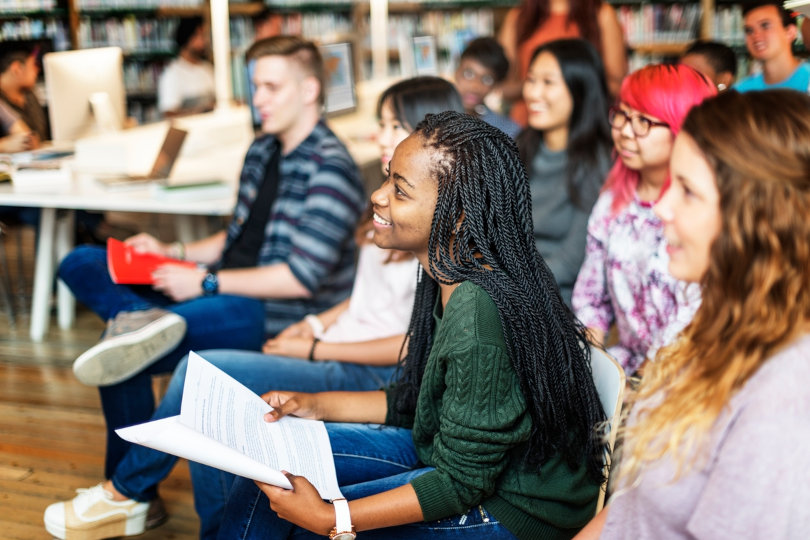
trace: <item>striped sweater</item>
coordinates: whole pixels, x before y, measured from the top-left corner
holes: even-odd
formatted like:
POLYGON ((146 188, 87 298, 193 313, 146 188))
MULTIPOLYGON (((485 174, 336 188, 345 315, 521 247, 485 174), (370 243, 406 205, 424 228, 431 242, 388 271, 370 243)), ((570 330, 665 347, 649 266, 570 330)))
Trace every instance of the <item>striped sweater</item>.
MULTIPOLYGON (((280 182, 265 230, 264 240, 258 255, 259 266, 286 263, 294 275, 312 294, 311 298, 289 299, 265 299, 266 333, 271 336, 309 313, 324 310, 345 299, 350 293, 354 275, 355 247, 353 234, 366 199, 358 169, 345 147, 321 120, 300 145, 280 159, 280 182)), ((246 155, 241 175, 237 204, 227 231, 225 252, 239 235, 255 201, 273 150, 276 146, 274 135, 264 135, 254 140, 246 155)))

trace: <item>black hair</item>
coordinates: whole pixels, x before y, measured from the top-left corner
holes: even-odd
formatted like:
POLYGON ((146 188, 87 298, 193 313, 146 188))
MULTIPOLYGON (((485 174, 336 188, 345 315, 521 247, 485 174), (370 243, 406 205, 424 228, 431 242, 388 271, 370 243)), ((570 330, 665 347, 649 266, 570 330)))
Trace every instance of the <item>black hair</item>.
POLYGON ((203 17, 197 16, 185 17, 181 18, 175 31, 174 38, 178 51, 185 47, 198 29, 204 24, 203 17))
POLYGON ((752 10, 767 6, 772 6, 776 8, 784 27, 797 24, 795 14, 785 9, 782 1, 776 0, 750 0, 752 1, 743 2, 742 9, 743 18, 752 10))
MULTIPOLYGON (((532 54, 530 65, 542 53, 547 52, 554 56, 560 67, 564 81, 573 101, 573 108, 569 122, 568 139, 566 144, 567 160, 567 187, 571 201, 578 206, 583 206, 583 200, 593 200, 607 174, 610 164, 609 156, 613 146, 608 121, 608 101, 604 70, 601 58, 594 46, 582 39, 560 39, 540 45, 532 54)), ((517 142, 523 162, 529 170, 542 141, 542 132, 528 127, 519 134, 517 142)))
POLYGON ((460 56, 460 60, 471 59, 476 61, 492 72, 496 83, 502 82, 507 76, 509 69, 509 61, 504 52, 503 48, 497 40, 491 37, 481 37, 470 41, 460 56))
POLYGON ((464 108, 460 95, 453 84, 442 78, 431 76, 420 76, 401 81, 387 88, 380 96, 377 106, 377 114, 379 118, 383 104, 390 100, 395 117, 408 131, 412 131, 417 124, 422 121, 426 114, 450 110, 463 112, 464 108))
POLYGON ((737 59, 736 54, 733 49, 721 42, 705 40, 695 40, 687 49, 682 56, 690 54, 695 54, 703 56, 716 73, 721 73, 728 72, 735 76, 737 72, 737 59))
POLYGON ((34 51, 34 45, 28 41, 14 41, 12 42, 0 43, 0 74, 8 70, 10 66, 16 62, 25 62, 34 51))
POLYGON ((411 135, 420 137, 427 150, 437 153, 432 166, 438 184, 438 197, 428 244, 430 278, 422 269, 408 333, 408 350, 398 367, 398 382, 392 391, 394 408, 399 414, 413 416, 424 370, 431 351, 434 328, 433 310, 439 291, 437 281, 447 284, 469 281, 484 289, 496 304, 507 347, 532 419, 532 431, 524 449, 524 464, 538 466, 560 454, 573 469, 587 461, 587 468, 594 481, 602 482, 605 445, 594 429, 606 420, 592 378, 586 330, 564 303, 555 279, 535 247, 528 178, 513 140, 498 129, 468 114, 453 112, 427 115, 411 135))

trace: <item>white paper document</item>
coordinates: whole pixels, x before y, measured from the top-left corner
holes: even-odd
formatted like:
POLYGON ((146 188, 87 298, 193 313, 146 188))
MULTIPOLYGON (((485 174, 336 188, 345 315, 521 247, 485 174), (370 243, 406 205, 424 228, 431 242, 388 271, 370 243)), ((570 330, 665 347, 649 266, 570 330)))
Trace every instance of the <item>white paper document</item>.
POLYGON ((125 440, 230 472, 237 475, 291 489, 290 483, 280 471, 285 470, 308 479, 324 499, 342 498, 337 482, 331 447, 323 422, 286 416, 277 422, 267 423, 262 416, 273 409, 258 396, 228 375, 192 351, 189 356, 180 415, 116 430, 117 434, 125 440))

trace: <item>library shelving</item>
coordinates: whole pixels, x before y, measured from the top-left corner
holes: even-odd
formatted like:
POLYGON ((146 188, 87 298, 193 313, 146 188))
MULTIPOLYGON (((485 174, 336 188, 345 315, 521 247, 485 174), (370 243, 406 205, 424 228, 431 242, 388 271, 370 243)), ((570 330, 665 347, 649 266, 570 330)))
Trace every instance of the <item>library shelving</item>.
MULTIPOLYGON (((497 0, 493 1, 471 0, 460 0, 434 1, 392 2, 388 4, 388 40, 389 72, 399 69, 399 61, 404 48, 410 45, 409 41, 414 36, 431 36, 435 38, 438 60, 438 73, 446 73, 451 72, 465 44, 470 39, 479 35, 494 35, 496 30, 496 20, 500 20, 509 8, 518 5, 519 0, 497 0)), ((371 57, 369 4, 365 2, 357 4, 354 13, 355 24, 361 37, 359 48, 361 65, 367 74, 370 69, 369 61, 371 57)))
MULTIPOLYGON (((752 61, 746 49, 743 25, 743 6, 740 0, 703 0, 688 2, 676 2, 672 0, 649 1, 643 0, 609 0, 616 10, 625 33, 629 51, 630 69, 638 68, 648 63, 672 59, 680 56, 694 39, 711 39, 727 44, 736 52, 738 63, 738 78, 748 75, 752 68, 752 61)), ((794 49, 799 56, 807 56, 807 51, 801 40, 800 32, 794 49)))
MULTIPOLYGON (((157 100, 157 82, 164 67, 177 53, 174 38, 175 29, 183 17, 201 16, 206 19, 210 18, 209 0, 68 0, 68 8, 74 30, 73 41, 75 48, 84 48, 104 46, 120 46, 125 54, 124 78, 127 95, 128 114, 142 123, 158 119, 157 100)), ((231 38, 232 45, 235 49, 252 39, 252 25, 250 17, 264 8, 261 2, 229 2, 231 38)))
POLYGON ((624 32, 629 54, 629 67, 631 71, 646 64, 676 57, 683 53, 689 43, 699 38, 710 38, 713 34, 714 0, 703 0, 687 2, 678 2, 671 0, 664 0, 651 2, 639 0, 609 0, 616 12, 624 32))
POLYGON ((72 47, 70 32, 67 22, 70 0, 0 0, 0 42, 6 41, 47 39, 52 41, 54 50, 66 50, 72 47))

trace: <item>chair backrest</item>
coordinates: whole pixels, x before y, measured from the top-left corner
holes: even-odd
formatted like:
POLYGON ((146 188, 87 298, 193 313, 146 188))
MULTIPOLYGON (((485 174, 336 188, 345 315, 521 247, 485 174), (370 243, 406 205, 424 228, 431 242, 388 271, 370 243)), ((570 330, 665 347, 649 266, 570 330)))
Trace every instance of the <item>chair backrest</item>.
MULTIPOLYGON (((607 435, 609 448, 613 450, 616 437, 616 429, 620 421, 622 401, 625 385, 625 374, 623 369, 606 351, 599 347, 591 345, 591 368, 596 389, 602 406, 609 423, 607 435)), ((600 490, 597 502, 596 513, 600 512, 604 504, 607 486, 607 481, 600 490)), ((605 470, 609 472, 610 462, 610 455, 605 455, 605 470)))

